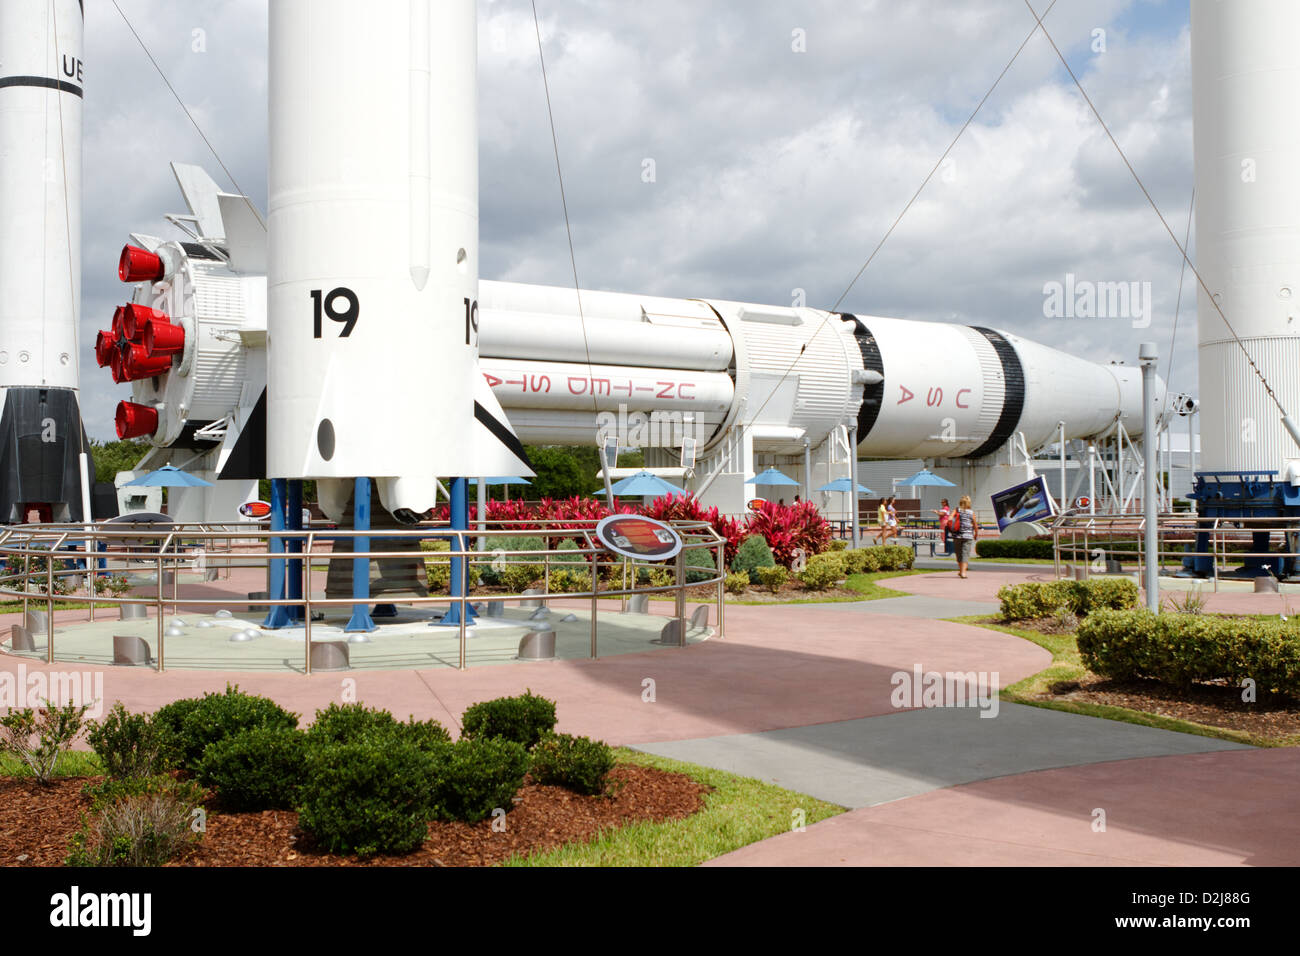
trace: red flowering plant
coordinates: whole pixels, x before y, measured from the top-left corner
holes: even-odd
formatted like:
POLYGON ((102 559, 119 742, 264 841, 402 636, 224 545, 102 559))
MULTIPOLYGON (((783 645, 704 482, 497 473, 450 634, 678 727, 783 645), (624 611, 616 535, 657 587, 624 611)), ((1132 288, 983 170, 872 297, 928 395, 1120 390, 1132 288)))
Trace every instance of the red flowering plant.
POLYGON ((651 504, 638 509, 643 515, 665 522, 680 520, 708 522, 719 536, 725 538, 724 563, 729 567, 746 533, 739 521, 719 513, 718 507, 704 508, 693 495, 682 496, 669 495, 654 500, 651 504))
POLYGON ((830 526, 810 501, 787 506, 766 501, 747 521, 744 534, 760 534, 767 542, 777 563, 789 568, 793 562, 795 549, 802 549, 807 557, 829 549, 831 537, 830 526))

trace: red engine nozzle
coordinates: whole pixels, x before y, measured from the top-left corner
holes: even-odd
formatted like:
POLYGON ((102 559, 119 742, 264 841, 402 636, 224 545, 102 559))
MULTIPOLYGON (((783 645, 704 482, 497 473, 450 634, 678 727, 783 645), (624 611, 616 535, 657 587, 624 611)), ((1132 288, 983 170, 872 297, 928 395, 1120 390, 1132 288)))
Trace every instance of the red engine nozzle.
POLYGON ((101 330, 97 332, 95 347, 95 355, 98 366, 102 368, 110 365, 112 356, 117 350, 116 341, 117 337, 113 330, 101 330))
POLYGON ((122 353, 120 349, 114 349, 110 358, 110 367, 114 384, 120 384, 128 381, 124 367, 122 353))
POLYGON ((143 337, 146 323, 151 320, 156 320, 170 325, 170 317, 165 313, 140 304, 131 303, 123 307, 123 337, 136 343, 143 344, 143 337))
POLYGON ((122 344, 120 351, 124 380, 131 381, 152 377, 169 371, 172 366, 172 359, 170 355, 150 356, 143 344, 127 341, 122 344))
POLYGON ((125 325, 125 318, 126 308, 123 306, 118 306, 115 310, 111 326, 111 328, 114 339, 126 338, 125 325))
POLYGON ((155 281, 161 280, 165 274, 165 268, 162 259, 157 255, 144 249, 128 244, 123 249, 120 257, 118 273, 121 281, 126 282, 155 281))
POLYGON ((185 341, 184 329, 165 320, 161 320, 155 316, 144 321, 144 330, 141 339, 150 357, 177 354, 183 350, 185 341))
POLYGON ((115 428, 119 439, 128 439, 152 435, 158 427, 158 411, 154 408, 129 401, 120 401, 117 407, 115 417, 115 428))

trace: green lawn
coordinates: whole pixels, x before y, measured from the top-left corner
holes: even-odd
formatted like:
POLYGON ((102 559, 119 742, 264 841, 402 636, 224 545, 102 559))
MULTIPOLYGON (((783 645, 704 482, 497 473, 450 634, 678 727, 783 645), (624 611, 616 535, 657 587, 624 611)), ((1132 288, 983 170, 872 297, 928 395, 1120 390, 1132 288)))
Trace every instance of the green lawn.
POLYGON ((637 823, 603 832, 585 844, 573 844, 524 858, 513 858, 502 865, 513 866, 692 866, 763 839, 790 831, 800 810, 805 826, 843 812, 844 808, 759 781, 700 766, 620 748, 616 751, 620 762, 649 766, 685 774, 714 789, 704 797, 705 809, 685 819, 660 823, 637 823))
POLYGON ((808 596, 783 600, 772 600, 736 599, 729 595, 727 603, 741 605, 808 604, 852 602, 909 596, 907 592, 895 590, 881 585, 879 581, 918 574, 940 573, 942 569, 911 569, 899 571, 884 571, 849 575, 845 583, 845 588, 856 593, 850 595, 835 593, 801 592, 808 596))
POLYGON ((1074 634, 1045 634, 1035 630, 996 623, 985 616, 975 615, 948 619, 1013 635, 1041 646, 1052 654, 1053 662, 1049 667, 1002 690, 999 698, 1011 702, 1103 718, 1263 747, 1291 746, 1297 743, 1261 737, 1250 733, 1211 726, 1123 707, 1075 701, 1037 699, 1034 695, 1047 694, 1049 686, 1059 681, 1076 681, 1092 675, 1082 663, 1074 634))
MULTIPOLYGON (((92 751, 66 751, 59 757, 53 776, 59 777, 103 776, 104 771, 99 759, 92 751)), ((32 776, 29 768, 17 757, 6 753, 0 753, 0 777, 21 777, 32 776)))

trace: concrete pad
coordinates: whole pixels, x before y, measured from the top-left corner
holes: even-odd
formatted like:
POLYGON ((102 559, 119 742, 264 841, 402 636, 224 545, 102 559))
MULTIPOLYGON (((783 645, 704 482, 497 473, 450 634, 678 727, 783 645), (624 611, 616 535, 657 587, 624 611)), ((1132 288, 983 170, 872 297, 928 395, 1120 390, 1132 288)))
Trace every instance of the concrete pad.
POLYGON ((1139 757, 1253 748, 1230 742, 1023 705, 1000 703, 995 717, 981 717, 979 709, 963 707, 926 708, 861 719, 750 734, 640 745, 640 750, 761 779, 849 808, 868 807, 963 783, 1043 769, 1139 757))
POLYGON ((1295 794, 1300 787, 1300 752, 1293 748, 1249 749, 1138 759, 1042 771, 969 784, 838 816, 796 832, 786 833, 723 856, 705 865, 1054 866, 1132 865, 1137 866, 1300 865, 1300 821, 1294 812, 1295 794), (1105 829, 1097 829, 1098 809, 1105 812, 1105 829))

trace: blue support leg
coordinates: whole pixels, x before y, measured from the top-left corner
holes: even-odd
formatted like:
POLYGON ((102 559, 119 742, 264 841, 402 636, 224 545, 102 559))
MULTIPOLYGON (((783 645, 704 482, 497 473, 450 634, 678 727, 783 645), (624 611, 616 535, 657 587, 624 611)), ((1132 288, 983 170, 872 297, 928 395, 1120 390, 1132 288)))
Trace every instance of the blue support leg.
MULTIPOLYGON (((287 529, 294 531, 303 531, 302 510, 303 482, 299 480, 290 480, 287 484, 287 529)), ((301 558, 291 558, 288 562, 288 572, 287 591, 289 599, 301 601, 303 597, 303 562, 301 558)), ((288 539, 288 553, 300 555, 303 553, 304 539, 299 536, 288 539)), ((305 605, 289 608, 291 618, 299 623, 305 618, 305 605)))
MULTIPOLYGON (((450 526, 453 531, 466 531, 469 526, 468 513, 467 478, 455 478, 450 485, 450 526)), ((450 578, 450 593, 453 598, 461 597, 465 593, 463 589, 465 559, 455 557, 451 559, 450 578)), ((449 626, 460 626, 460 604, 454 602, 438 624, 449 626)), ((452 539, 453 550, 465 551, 465 537, 458 535, 452 539)), ((477 616, 472 606, 465 604, 466 624, 473 622, 477 616)))
MULTIPOLYGON (((271 503, 270 526, 272 532, 283 532, 286 528, 286 479, 271 479, 271 503)), ((283 600, 286 596, 286 561, 279 557, 272 557, 269 566, 268 597, 272 600, 283 600)), ((263 623, 264 628, 277 629, 292 626, 293 620, 288 607, 281 605, 272 605, 263 623)), ((286 544, 285 538, 277 534, 272 537, 269 548, 273 556, 285 554, 286 544)))
MULTIPOLYGON (((354 603, 351 618, 345 628, 345 632, 370 632, 377 629, 369 614, 370 582, 370 559, 364 555, 353 558, 353 593, 354 603)), ((355 478, 354 507, 354 529, 358 532, 368 532, 370 528, 371 494, 370 478, 355 478)), ((361 554, 370 550, 370 539, 368 535, 359 535, 353 539, 352 550, 356 553, 361 554)))

